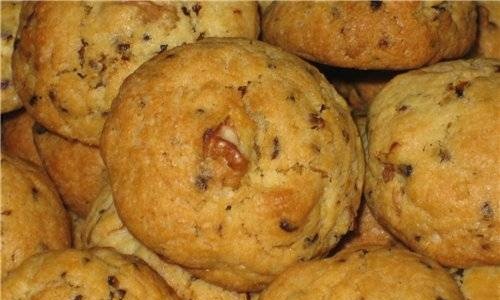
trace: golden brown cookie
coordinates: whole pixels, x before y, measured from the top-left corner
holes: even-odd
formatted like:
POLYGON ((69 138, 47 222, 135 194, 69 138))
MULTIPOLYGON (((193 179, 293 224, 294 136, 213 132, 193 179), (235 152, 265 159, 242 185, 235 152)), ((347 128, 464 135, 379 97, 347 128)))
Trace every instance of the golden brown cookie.
POLYGON ((194 276, 181 267, 167 262, 161 258, 156 254, 144 246, 131 235, 121 221, 114 206, 110 187, 106 187, 94 202, 92 209, 83 225, 81 227, 81 246, 85 248, 96 247, 111 247, 124 254, 133 255, 143 259, 146 263, 163 277, 167 284, 173 288, 177 295, 183 299, 196 300, 202 300, 206 299, 215 300, 247 300, 250 295, 237 293, 220 288, 194 276))
POLYGON ((2 299, 6 300, 23 299, 52 300, 117 299, 146 299, 173 300, 178 298, 159 276, 138 258, 122 255, 110 249, 102 248, 96 248, 88 250, 69 249, 60 251, 53 251, 35 256, 27 260, 18 268, 11 273, 2 283, 2 299))
POLYGON ((68 207, 71 210, 81 217, 85 217, 88 213, 94 200, 107 182, 107 175, 106 168, 100 154, 99 148, 81 143, 75 140, 68 140, 56 134, 47 131, 44 127, 37 123, 33 128, 33 136, 35 144, 44 166, 48 174, 52 179, 64 202, 68 207))
POLYGON ((285 268, 299 260, 306 260, 325 254, 348 229, 358 208, 364 170, 360 140, 346 103, 316 69, 294 56, 261 42, 238 39, 207 39, 199 43, 182 46, 161 54, 140 67, 122 86, 104 130, 101 150, 109 172, 118 213, 129 230, 141 243, 207 281, 238 291, 259 291, 285 268))
POLYGON ((500 60, 478 59, 443 63, 397 76, 381 92, 370 106, 368 129, 369 148, 365 195, 374 217, 410 248, 434 259, 444 265, 454 267, 467 267, 476 265, 500 263, 500 178, 499 160, 500 156, 500 104, 498 100, 500 81, 500 60))
POLYGON ((485 266, 481 267, 474 267, 463 270, 462 269, 455 271, 454 275, 466 300, 496 300, 500 299, 500 266, 485 266))
POLYGON ((1 52, 1 106, 1 113, 4 113, 15 110, 22 107, 22 104, 17 94, 13 84, 12 78, 11 59, 14 46, 16 39, 16 34, 19 22, 19 17, 21 9, 22 3, 18 2, 2 1, 1 6, 1 52))
POLYGON ((430 1, 339 1, 297 2, 276 1, 267 8, 262 27, 264 40, 310 60, 340 67, 363 69, 410 69, 432 64, 441 60, 462 57, 474 43, 476 35, 476 8, 474 2, 430 1))
POLYGON ((2 154, 1 163, 1 226, 2 230, 1 239, 1 256, 2 278, 10 271, 18 266, 26 259, 35 254, 49 250, 66 248, 71 246, 70 223, 68 216, 52 184, 40 168, 28 162, 2 154))
POLYGON ((39 2, 25 5, 22 10, 19 48, 14 52, 13 63, 15 83, 20 97, 30 114, 45 127, 63 136, 94 145, 98 144, 103 125, 111 105, 123 80, 144 62, 163 51, 185 43, 189 43, 211 36, 256 38, 259 33, 257 4, 252 2, 108 2, 39 2))
POLYGON ((477 44, 475 51, 475 55, 490 58, 500 59, 500 3, 492 1, 478 1, 479 23, 477 44))
POLYGON ((7 152, 13 156, 29 161, 39 166, 43 166, 33 140, 32 128, 35 122, 34 119, 25 112, 21 110, 20 111, 16 111, 9 114, 2 115, 2 125, 1 140, 2 150, 7 152))
POLYGON ((344 299, 420 299, 425 300, 432 299, 463 300, 458 287, 450 275, 436 263, 429 259, 404 249, 368 246, 359 248, 347 249, 328 259, 297 264, 288 269, 277 278, 260 296, 260 300, 274 300, 285 299, 289 300, 344 299))

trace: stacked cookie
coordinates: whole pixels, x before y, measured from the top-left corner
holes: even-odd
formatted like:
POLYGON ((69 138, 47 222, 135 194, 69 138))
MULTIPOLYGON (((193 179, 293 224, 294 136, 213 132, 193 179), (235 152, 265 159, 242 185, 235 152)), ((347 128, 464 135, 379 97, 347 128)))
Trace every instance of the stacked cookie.
POLYGON ((2 69, 2 112, 25 108, 2 115, 2 294, 7 299, 354 299, 499 299, 500 234, 498 153, 500 62, 496 56, 496 19, 500 6, 493 3, 454 2, 262 2, 259 6, 252 2, 74 2, 2 3, 2 52, 2 61, 13 69, 2 69))

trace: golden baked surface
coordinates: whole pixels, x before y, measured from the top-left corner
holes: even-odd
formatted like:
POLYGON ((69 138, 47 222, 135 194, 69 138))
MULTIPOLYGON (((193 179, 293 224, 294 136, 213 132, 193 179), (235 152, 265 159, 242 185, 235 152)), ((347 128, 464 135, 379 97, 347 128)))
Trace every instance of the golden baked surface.
POLYGON ((17 111, 6 115, 2 115, 2 124, 1 141, 2 151, 5 151, 13 156, 29 161, 39 166, 43 166, 33 140, 32 128, 35 122, 33 118, 23 111, 17 111))
POLYGON ((98 148, 81 143, 76 140, 68 140, 56 134, 50 132, 38 123, 33 129, 33 136, 35 144, 46 171, 53 181, 64 202, 68 207, 71 210, 81 217, 85 217, 90 210, 92 203, 107 182, 107 174, 106 169, 98 148))
POLYGON ((450 275, 436 263, 429 259, 403 249, 368 246, 355 249, 347 249, 330 258, 322 260, 297 264, 288 269, 277 278, 260 296, 260 300, 275 300, 284 299, 288 300, 345 299, 437 299, 458 300, 463 299, 458 287, 450 275))
POLYGON ((6 300, 23 299, 51 300, 76 299, 74 300, 95 299, 144 299, 173 300, 178 299, 161 278, 142 261, 132 256, 121 255, 110 249, 102 248, 96 248, 88 250, 69 249, 61 251, 53 251, 31 257, 17 269, 10 274, 2 283, 2 299, 6 300))
POLYGON ((500 3, 492 1, 478 1, 479 23, 477 47, 475 50, 475 54, 483 57, 500 59, 500 3))
POLYGON ((257 4, 250 2, 189 3, 173 2, 90 2, 40 2, 23 5, 21 16, 20 43, 13 56, 14 80, 20 97, 30 114, 45 127, 64 136, 82 141, 89 144, 98 144, 101 131, 112 101, 124 79, 144 62, 163 50, 211 36, 256 38, 258 34, 258 20, 257 4))
POLYGON ((215 300, 248 300, 247 295, 229 291, 208 283, 205 281, 194 276, 179 266, 169 263, 144 246, 131 235, 121 221, 114 206, 110 188, 103 188, 103 190, 94 203, 88 217, 82 226, 80 234, 81 238, 80 246, 88 248, 93 247, 111 247, 124 254, 134 255, 142 259, 161 276, 166 282, 182 299, 197 300, 202 300, 206 299, 215 300))
POLYGON ((134 236, 151 249, 208 281, 239 291, 253 291, 261 289, 286 267, 299 260, 306 260, 326 253, 349 228, 358 206, 364 171, 360 139, 345 102, 317 70, 296 57, 261 42, 236 39, 207 39, 202 42, 183 46, 161 54, 140 67, 122 86, 104 130, 101 144, 104 161, 108 167, 117 209, 121 219, 134 236))
POLYGON ((500 266, 485 266, 481 267, 474 267, 464 270, 462 275, 459 281, 460 288, 466 300, 495 300, 500 299, 500 266))
POLYGON ((16 38, 16 34, 19 22, 19 16, 22 4, 14 2, 2 1, 1 8, 1 63, 1 113, 5 113, 22 107, 22 104, 18 97, 13 85, 11 63, 11 58, 16 38))
POLYGON ((411 69, 435 63, 441 60, 461 57, 470 49, 476 37, 476 10, 474 2, 455 2, 425 1, 421 2, 373 1, 335 2, 331 1, 317 2, 282 2, 272 3, 266 10, 262 27, 264 40, 281 47, 286 50, 314 61, 340 67, 367 69, 411 69))
POLYGON ((384 88, 371 105, 369 113, 368 134, 369 145, 365 191, 369 205, 376 219, 413 250, 428 256, 447 266, 464 267, 475 265, 500 263, 500 170, 499 166, 500 151, 500 106, 498 88, 500 84, 500 60, 478 59, 443 63, 397 76, 384 88))
POLYGON ((10 157, 3 153, 1 160, 1 226, 2 230, 1 241, 1 256, 2 278, 6 276, 8 272, 20 265, 24 260, 32 255, 49 250, 66 248, 71 246, 70 223, 68 216, 52 184, 40 168, 30 163, 16 158, 10 157))

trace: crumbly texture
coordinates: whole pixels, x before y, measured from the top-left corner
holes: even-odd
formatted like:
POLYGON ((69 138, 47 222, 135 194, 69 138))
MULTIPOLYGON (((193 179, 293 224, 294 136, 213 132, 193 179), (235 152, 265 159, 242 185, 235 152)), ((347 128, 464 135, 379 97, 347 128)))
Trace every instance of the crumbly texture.
POLYGON ((500 60, 476 59, 443 63, 397 76, 384 88, 371 105, 368 118, 368 137, 369 143, 365 195, 374 217, 413 250, 435 259, 445 266, 458 267, 500 263, 500 169, 498 165, 500 154, 500 104, 498 100, 500 81, 500 60))
POLYGON ((76 140, 68 140, 56 134, 50 132, 38 123, 33 127, 33 139, 46 171, 53 181, 64 202, 69 209, 81 217, 85 217, 90 210, 92 203, 98 195, 100 191, 107 183, 107 172, 98 147, 86 145, 76 140))
POLYGON ((457 281, 464 296, 465 300, 495 300, 500 299, 500 266, 484 266, 480 267, 474 267, 463 270, 462 269, 456 270, 454 274, 457 281))
POLYGON ((70 225, 68 216, 53 186, 41 169, 30 163, 16 158, 10 157, 3 153, 1 160, 1 256, 2 278, 32 255, 49 250, 68 248, 71 244, 70 225))
POLYGON ((56 3, 48 1, 24 4, 21 15, 20 42, 13 55, 13 68, 15 84, 19 95, 30 114, 45 127, 63 136, 75 139, 94 145, 98 144, 100 135, 112 101, 115 97, 123 80, 144 62, 163 51, 185 43, 193 42, 211 36, 257 38, 259 30, 258 4, 251 2, 102 2, 97 1, 56 3))
POLYGON ((105 248, 94 248, 89 250, 82 250, 70 249, 59 251, 53 251, 38 255, 29 259, 7 277, 2 283, 2 299, 8 300, 21 299, 54 300, 64 299, 81 300, 88 299, 92 300, 107 299, 143 299, 174 300, 178 298, 157 273, 152 270, 141 260, 132 256, 126 256, 105 248))
POLYGON ((22 3, 18 2, 14 2, 2 1, 1 6, 1 49, 0 47, 1 55, 1 95, 1 113, 4 113, 12 111, 22 107, 22 104, 18 96, 14 87, 12 78, 11 59, 16 38, 16 34, 19 22, 19 17, 21 9, 22 3))
POLYGON ((478 1, 479 23, 477 45, 476 43, 475 55, 483 57, 500 59, 500 3, 492 1, 478 1))
POLYGON ((457 285, 449 274, 436 263, 429 259, 404 249, 369 246, 353 249, 347 249, 330 258, 322 260, 297 264, 288 269, 277 278, 260 296, 259 300, 276 300, 283 299, 292 300, 299 299, 303 300, 324 299, 417 299, 437 299, 458 300, 463 299, 457 285))
POLYGON ((117 213, 114 205, 110 187, 104 189, 94 203, 91 211, 85 222, 81 227, 82 229, 80 233, 81 240, 80 245, 85 248, 96 247, 111 247, 124 254, 133 255, 142 259, 152 268, 161 275, 168 285, 172 287, 178 296, 186 300, 202 300, 206 299, 217 300, 245 300, 250 299, 251 295, 241 294, 223 289, 215 285, 210 284, 205 281, 194 276, 181 267, 174 264, 169 263, 143 245, 131 235, 121 221, 117 213))
POLYGON ((432 64, 444 59, 458 58, 465 55, 474 42, 476 35, 476 8, 474 2, 412 1, 399 2, 395 1, 296 2, 276 1, 267 8, 262 27, 264 40, 310 60, 340 67, 363 69, 410 69, 432 64))
POLYGON ((30 115, 21 110, 2 115, 1 145, 3 151, 5 151, 13 156, 29 161, 39 166, 43 166, 33 140, 32 128, 35 122, 33 118, 29 116, 30 115))
POLYGON ((149 248, 210 282, 239 291, 258 291, 288 266, 300 260, 306 260, 325 254, 349 228, 358 207, 364 171, 364 163, 359 137, 346 103, 316 69, 292 55, 261 42, 237 39, 208 39, 198 43, 183 46, 164 53, 141 66, 122 86, 104 130, 101 150, 109 172, 118 213, 130 232, 149 248))

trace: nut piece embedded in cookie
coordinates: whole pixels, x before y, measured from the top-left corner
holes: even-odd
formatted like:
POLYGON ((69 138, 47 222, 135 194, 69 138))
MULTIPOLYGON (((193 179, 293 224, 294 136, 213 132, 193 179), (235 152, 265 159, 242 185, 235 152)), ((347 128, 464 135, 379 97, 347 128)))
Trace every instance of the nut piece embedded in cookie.
POLYGON ((261 290, 278 274, 291 264, 326 254, 348 230, 358 208, 364 171, 364 163, 359 136, 344 100, 315 68, 294 56, 259 41, 236 39, 206 39, 198 43, 186 45, 167 51, 145 63, 124 83, 103 131, 101 149, 110 177, 116 209, 127 229, 144 245, 168 261, 179 265, 197 277, 230 290, 244 292, 261 290))

